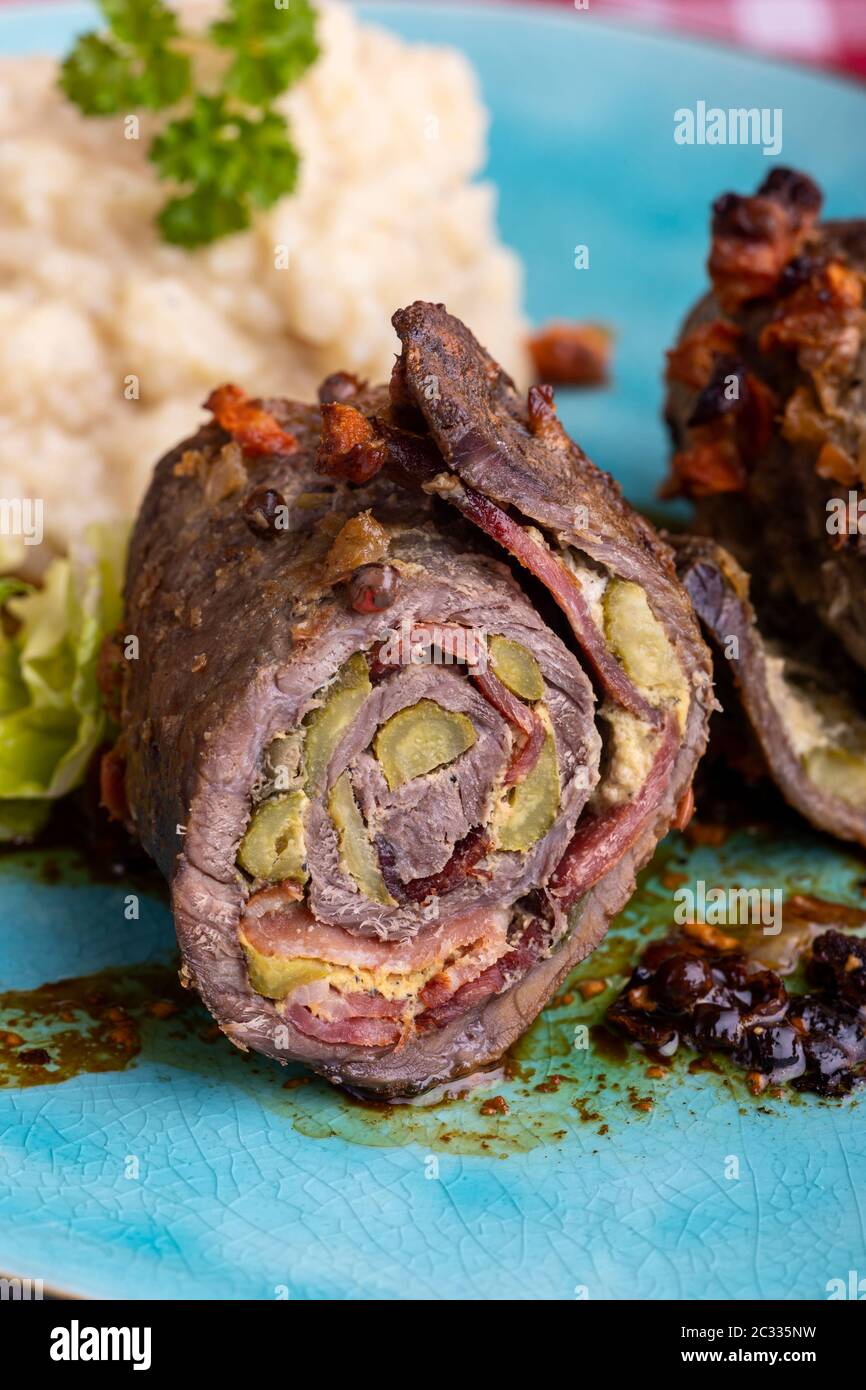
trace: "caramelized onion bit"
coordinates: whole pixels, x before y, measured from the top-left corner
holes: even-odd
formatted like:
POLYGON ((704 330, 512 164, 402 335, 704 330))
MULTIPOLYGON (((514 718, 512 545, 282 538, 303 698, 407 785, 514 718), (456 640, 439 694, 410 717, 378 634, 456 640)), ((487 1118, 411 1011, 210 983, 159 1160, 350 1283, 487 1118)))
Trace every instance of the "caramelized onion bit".
POLYGON ((380 471, 387 459, 384 442, 377 438, 372 425, 362 412, 351 406, 336 401, 321 405, 322 433, 315 463, 317 471, 327 476, 339 477, 356 484, 366 483, 380 471))
POLYGON ((366 510, 349 519, 335 536, 325 560, 324 579, 327 584, 334 584, 346 579, 362 566, 377 565, 387 554, 389 542, 387 532, 370 511, 366 510))

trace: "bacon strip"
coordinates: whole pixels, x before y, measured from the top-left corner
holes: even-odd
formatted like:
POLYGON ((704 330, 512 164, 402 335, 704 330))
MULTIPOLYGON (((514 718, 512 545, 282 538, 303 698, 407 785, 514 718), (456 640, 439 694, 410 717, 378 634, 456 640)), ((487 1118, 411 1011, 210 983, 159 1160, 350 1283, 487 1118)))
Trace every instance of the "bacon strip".
POLYGON ((470 670, 471 677, 488 702, 515 727, 526 736, 531 736, 534 731, 536 719, 529 707, 509 690, 489 668, 485 670, 470 670))
POLYGON ((438 648, 451 664, 473 666, 482 658, 485 651, 485 638, 475 629, 458 624, 414 623, 405 620, 395 635, 377 644, 371 651, 370 669, 371 679, 379 678, 390 670, 397 669, 406 664, 412 652, 404 649, 403 644, 409 649, 438 648))
POLYGON ((275 417, 263 407, 260 400, 251 398, 238 385, 226 384, 212 391, 205 402, 205 408, 212 412, 218 424, 229 433, 247 456, 263 456, 294 453, 298 448, 296 438, 281 427, 275 417))
POLYGON ((390 999, 375 991, 368 990, 345 993, 331 986, 327 979, 319 979, 297 987, 288 997, 292 1005, 299 1005, 311 1009, 317 1016, 329 1022, 335 1022, 350 1018, 403 1018, 411 1002, 408 996, 390 999))
POLYGON ((661 723, 661 713, 639 693, 608 649, 585 601, 579 582, 543 543, 533 539, 526 530, 488 499, 468 488, 462 488, 462 496, 449 494, 449 500, 482 530, 506 549, 524 567, 544 584, 565 614, 593 672, 611 699, 638 718, 656 727, 661 723))
POLYGON ((488 670, 470 670, 470 675, 484 696, 518 731, 522 740, 505 775, 505 786, 512 786, 524 781, 536 764, 544 744, 546 730, 538 715, 504 685, 493 672, 488 670))
POLYGON ((631 801, 617 805, 599 817, 583 817, 552 878, 548 891, 567 909, 616 864, 631 846, 664 794, 679 744, 678 730, 673 716, 669 716, 662 739, 647 777, 640 790, 631 801))
POLYGON ((546 738, 546 729, 540 718, 533 714, 533 729, 513 758, 504 778, 504 785, 513 786, 524 781, 537 764, 546 738))
MULTIPOLYGON (((360 965, 390 965, 394 971, 421 968, 438 957, 454 959, 422 989, 420 1000, 426 1004, 429 990, 439 1003, 472 988, 479 979, 485 980, 478 997, 490 992, 498 957, 506 966, 506 973, 514 973, 521 959, 506 948, 507 911, 475 913, 407 943, 369 942, 315 920, 307 909, 289 900, 279 909, 277 890, 264 890, 261 917, 250 916, 243 929, 247 939, 260 947, 269 942, 279 956, 305 955, 360 965)), ((375 991, 341 993, 323 979, 301 985, 288 996, 283 1005, 284 1017, 303 1033, 327 1042, 378 1048, 397 1045, 406 1037, 407 1016, 413 1002, 408 996, 390 1000, 375 991)))
POLYGON ((333 1021, 318 1017, 301 1005, 287 1004, 284 1013, 285 1018, 301 1033, 331 1044, 345 1044, 360 1047, 381 1047, 397 1045, 404 1032, 402 1024, 391 1020, 356 1016, 349 1018, 333 1021))
POLYGON ((469 1008, 502 991, 511 979, 524 972, 539 958, 547 934, 543 924, 536 918, 526 929, 516 947, 448 997, 443 997, 439 976, 431 980, 421 993, 421 1000, 428 1008, 416 1018, 416 1027, 422 1032, 434 1027, 440 1027, 469 1008))
POLYGON ((381 872, 389 893, 399 902, 422 902, 429 898, 442 896, 451 891, 466 878, 491 847, 490 839, 482 828, 474 827, 455 846, 451 857, 442 870, 435 874, 407 881, 401 880, 395 869, 395 856, 392 847, 384 837, 376 836, 375 841, 381 872))
POLYGON ((395 973, 421 969, 465 946, 473 945, 487 935, 504 935, 509 912, 480 909, 401 941, 384 941, 377 938, 356 936, 344 929, 316 919, 308 908, 282 892, 284 884, 255 895, 248 900, 241 924, 243 934, 252 946, 265 954, 287 959, 298 957, 313 958, 351 967, 385 968, 395 973))

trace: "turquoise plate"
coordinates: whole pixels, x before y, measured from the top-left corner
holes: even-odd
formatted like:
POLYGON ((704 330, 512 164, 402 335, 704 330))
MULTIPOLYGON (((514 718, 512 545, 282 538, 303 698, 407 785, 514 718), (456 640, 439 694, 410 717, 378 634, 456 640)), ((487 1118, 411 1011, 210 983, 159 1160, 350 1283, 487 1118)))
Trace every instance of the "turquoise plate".
MULTIPOLYGON (((74 854, 45 852, 0 859, 0 1028, 6 1031, 0 1114, 0 1270, 44 1280, 44 1286, 94 1296, 231 1299, 405 1298, 827 1298, 829 1282, 865 1272, 864 1225, 866 1149, 858 1101, 752 1098, 737 1075, 691 1072, 683 1058, 662 1078, 647 1076, 647 1060, 625 1060, 602 1032, 579 1048, 580 1026, 598 1020, 610 993, 584 1001, 578 989, 547 1010, 516 1051, 509 1078, 496 1086, 510 1113, 482 1114, 485 1092, 435 1107, 365 1108, 302 1076, 235 1053, 173 986, 171 917, 156 888, 94 881, 74 854), (50 1064, 7 1064, 21 1049, 9 1032, 49 1054, 50 1064), (138 896, 139 916, 129 918, 129 894, 138 896)), ((573 397, 564 411, 572 430, 640 503, 650 504, 663 469, 659 367, 680 315, 701 287, 709 200, 727 187, 749 189, 769 165, 755 147, 679 147, 672 139, 674 109, 697 103, 783 109, 783 161, 809 169, 824 184, 831 213, 866 214, 866 93, 826 78, 686 42, 600 25, 583 13, 409 6, 364 9, 406 37, 456 43, 476 63, 493 116, 491 174, 500 187, 502 233, 525 258, 531 316, 596 318, 618 331, 613 390, 573 397), (574 270, 574 246, 589 245, 591 270, 574 270)), ((863 863, 805 831, 737 834, 716 850, 669 838, 607 943, 581 971, 617 986, 638 940, 669 923, 675 877, 781 888, 862 904, 863 863)), ((61 51, 92 16, 86 8, 41 6, 0 14, 0 52, 61 51)))

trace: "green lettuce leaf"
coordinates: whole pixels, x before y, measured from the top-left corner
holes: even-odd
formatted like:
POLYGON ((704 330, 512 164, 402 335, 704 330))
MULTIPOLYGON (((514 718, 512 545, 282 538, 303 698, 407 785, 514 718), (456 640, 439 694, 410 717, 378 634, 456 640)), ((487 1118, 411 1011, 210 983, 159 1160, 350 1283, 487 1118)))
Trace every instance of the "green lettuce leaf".
POLYGON ((85 533, 84 543, 50 564, 40 589, 0 578, 0 602, 17 625, 13 633, 0 632, 0 840, 32 837, 47 815, 50 803, 80 785, 94 751, 110 732, 97 685, 97 664, 103 636, 119 624, 122 612, 122 588, 128 530, 123 526, 93 525, 85 533))

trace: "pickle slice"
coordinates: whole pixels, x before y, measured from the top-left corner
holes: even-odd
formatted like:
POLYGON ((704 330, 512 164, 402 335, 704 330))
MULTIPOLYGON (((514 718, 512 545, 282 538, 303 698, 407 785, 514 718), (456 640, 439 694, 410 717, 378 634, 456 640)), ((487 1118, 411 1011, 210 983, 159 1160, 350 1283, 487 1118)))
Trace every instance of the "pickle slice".
POLYGON ((306 734, 304 749, 305 784, 311 794, 318 784, 342 735, 349 726, 372 690, 367 663, 363 653, 355 653, 341 668, 333 685, 326 690, 323 705, 310 713, 305 720, 306 734))
POLYGON ((308 800, 302 791, 296 789, 273 797, 260 804, 254 813, 239 848, 237 861, 241 868, 254 877, 272 883, 293 879, 301 883, 306 881, 303 815, 308 800))
POLYGON ((395 901, 388 892, 369 838, 366 825, 356 803, 349 774, 345 771, 337 780, 330 792, 328 800, 329 813, 339 835, 341 855, 351 876, 361 892, 371 899, 384 905, 393 906, 395 901))
POLYGON ((653 613, 643 589, 634 582, 614 579, 606 587, 603 598, 604 624, 606 642, 630 678, 655 703, 672 701, 676 706, 680 727, 684 726, 689 704, 689 687, 673 647, 662 625, 653 613))
POLYGON ((838 746, 815 748, 805 754, 803 761, 806 773, 820 790, 840 798, 856 808, 866 808, 866 757, 838 746))
POLYGON ((255 992, 265 997, 279 1000, 284 998, 297 987, 325 977, 330 973, 326 962, 314 959, 301 957, 289 958, 267 955, 261 952, 247 940, 241 931, 239 937, 246 959, 250 983, 255 992))
POLYGON ((475 743, 477 736, 471 721, 465 714, 448 711, 432 700, 422 699, 415 704, 397 712, 380 727, 375 738, 374 747, 390 789, 394 790, 405 783, 455 759, 475 743))
POLYGON ((498 849, 508 851, 527 851, 545 835, 554 823, 560 802, 560 785, 555 742, 549 727, 536 765, 523 782, 510 791, 497 814, 496 843, 498 849))
POLYGON ((494 635, 488 641, 488 660, 494 674, 513 694, 530 701, 540 700, 544 695, 545 687, 541 671, 535 658, 529 650, 519 643, 500 635, 494 635))

